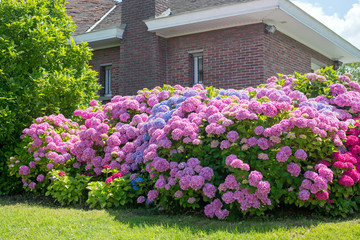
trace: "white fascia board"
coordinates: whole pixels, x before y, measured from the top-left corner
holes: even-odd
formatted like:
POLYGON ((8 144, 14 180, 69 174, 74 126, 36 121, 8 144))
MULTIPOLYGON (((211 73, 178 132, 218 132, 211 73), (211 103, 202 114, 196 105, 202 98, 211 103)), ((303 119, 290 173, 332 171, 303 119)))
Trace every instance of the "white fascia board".
POLYGON ((287 0, 279 0, 279 9, 283 11, 287 14, 294 18, 323 37, 337 46, 341 48, 349 54, 360 60, 360 50, 354 46, 334 32, 321 23, 299 8, 295 5, 291 3, 287 0))
POLYGON ((254 1, 245 2, 234 4, 208 9, 196 11, 182 13, 177 15, 161 18, 157 18, 146 20, 144 21, 148 28, 148 31, 155 32, 158 30, 168 28, 180 26, 190 24, 231 17, 241 15, 258 12, 275 9, 278 8, 278 0, 258 0, 254 1))
POLYGON ((122 39, 123 37, 124 29, 118 28, 119 27, 115 27, 113 28, 103 29, 101 30, 85 33, 79 35, 73 36, 73 38, 76 44, 80 44, 82 42, 86 42, 90 43, 95 42, 112 39, 122 39))

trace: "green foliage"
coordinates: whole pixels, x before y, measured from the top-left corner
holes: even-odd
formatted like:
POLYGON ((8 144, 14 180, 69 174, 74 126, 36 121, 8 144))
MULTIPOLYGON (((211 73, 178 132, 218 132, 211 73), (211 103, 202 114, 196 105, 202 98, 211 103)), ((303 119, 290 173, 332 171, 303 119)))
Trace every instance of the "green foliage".
POLYGON ((87 192, 86 188, 91 178, 87 176, 78 174, 74 177, 68 175, 64 172, 60 172, 59 170, 55 170, 50 173, 52 178, 52 182, 47 189, 46 196, 51 196, 58 201, 62 205, 68 205, 78 203, 84 203, 87 196, 86 192, 87 192))
POLYGON ((123 206, 125 205, 128 206, 133 203, 136 196, 135 192, 132 188, 129 180, 122 178, 116 178, 109 183, 101 181, 93 182, 89 183, 88 187, 87 187, 89 191, 88 196, 87 204, 89 204, 90 208, 107 208, 123 206))
POLYGON ((360 80, 360 62, 355 62, 357 63, 351 63, 343 64, 337 71, 339 75, 348 73, 352 74, 352 76, 354 80, 359 82, 360 80))
POLYGON ((54 1, 50 0, 26 0, 22 1, 10 0, 2 0, 0 6, 0 127, 0 175, 0 195, 18 191, 18 186, 13 185, 16 181, 7 175, 7 169, 6 160, 14 151, 15 146, 19 140, 22 129, 30 125, 32 120, 36 117, 60 112, 66 116, 70 116, 74 110, 80 108, 87 102, 96 97, 96 93, 99 88, 96 78, 96 73, 87 65, 92 55, 86 45, 77 46, 72 40, 70 46, 68 43, 75 28, 71 19, 65 12, 65 0, 54 1))

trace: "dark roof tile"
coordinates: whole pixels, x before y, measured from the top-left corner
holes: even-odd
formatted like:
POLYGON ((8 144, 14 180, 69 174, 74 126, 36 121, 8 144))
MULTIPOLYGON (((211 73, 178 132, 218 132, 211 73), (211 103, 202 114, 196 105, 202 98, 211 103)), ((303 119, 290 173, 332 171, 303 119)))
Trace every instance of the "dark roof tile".
POLYGON ((121 24, 121 3, 119 3, 113 11, 106 16, 93 30, 94 31, 101 29, 109 28, 111 27, 118 26, 118 28, 121 24))
POLYGON ((71 16, 77 26, 76 30, 74 34, 75 35, 81 34, 85 32, 93 25, 107 12, 114 6, 115 2, 112 0, 68 0, 66 7, 67 14, 71 16))
POLYGON ((243 2, 252 1, 254 0, 170 0, 170 6, 172 13, 172 14, 176 14, 191 11, 197 10, 214 7, 216 6, 225 5, 229 4, 243 2))

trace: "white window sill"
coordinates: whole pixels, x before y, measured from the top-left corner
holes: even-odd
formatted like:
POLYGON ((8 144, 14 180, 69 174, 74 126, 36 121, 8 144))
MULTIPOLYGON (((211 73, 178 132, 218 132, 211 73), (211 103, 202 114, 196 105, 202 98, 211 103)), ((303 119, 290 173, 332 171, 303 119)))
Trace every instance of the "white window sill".
POLYGON ((100 96, 98 99, 98 100, 103 101, 108 101, 112 99, 114 97, 112 95, 108 96, 108 95, 104 96, 100 96))

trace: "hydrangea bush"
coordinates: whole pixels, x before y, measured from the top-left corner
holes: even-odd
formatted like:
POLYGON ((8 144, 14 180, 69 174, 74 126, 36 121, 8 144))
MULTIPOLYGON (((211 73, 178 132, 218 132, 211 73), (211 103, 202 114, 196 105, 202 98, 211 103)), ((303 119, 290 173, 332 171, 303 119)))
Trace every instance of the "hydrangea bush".
POLYGON ((145 206, 151 204, 166 210, 192 209, 205 212, 206 217, 224 219, 230 214, 261 214, 281 204, 316 209, 336 215, 349 213, 357 209, 360 177, 358 160, 360 156, 359 124, 355 121, 360 109, 360 88, 358 83, 351 80, 351 76, 337 76, 331 68, 319 72, 302 75, 271 77, 266 84, 241 90, 205 88, 198 84, 191 88, 178 85, 139 91, 136 96, 116 96, 108 103, 101 106, 96 100, 91 101, 88 109, 74 111, 79 122, 72 122, 61 115, 38 118, 30 128, 24 130, 23 141, 28 145, 21 155, 11 158, 9 166, 13 174, 20 176, 26 189, 42 192, 52 188, 58 178, 51 177, 50 170, 64 171, 69 176, 84 175, 92 177, 88 186, 89 204, 100 207, 136 204, 145 206))

